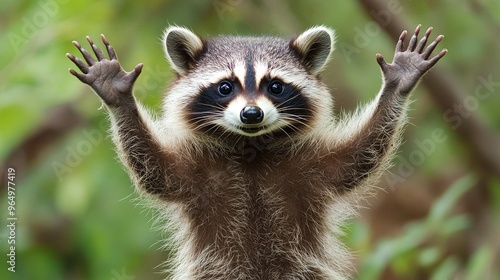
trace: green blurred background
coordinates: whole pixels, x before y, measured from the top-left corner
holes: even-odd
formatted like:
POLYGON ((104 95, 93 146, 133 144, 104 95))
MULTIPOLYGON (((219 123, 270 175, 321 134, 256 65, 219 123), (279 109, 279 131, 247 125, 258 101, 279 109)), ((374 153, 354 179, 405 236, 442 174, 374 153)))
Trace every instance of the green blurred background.
POLYGON ((382 82, 375 55, 378 51, 389 61, 392 55, 397 32, 423 24, 423 28, 434 26, 433 38, 439 34, 446 34, 440 48, 449 48, 449 53, 425 78, 413 95, 409 124, 404 135, 405 142, 399 151, 392 171, 382 178, 377 195, 364 203, 359 217, 345 225, 343 239, 354 253, 355 279, 500 279, 500 155, 500 93, 500 2, 495 0, 355 1, 214 0, 208 1, 86 1, 52 0, 28 1, 3 0, 0 4, 0 148, 1 175, 0 212, 1 279, 104 279, 108 280, 161 279, 161 263, 169 257, 169 251, 160 249, 166 233, 154 229, 154 213, 139 203, 126 173, 117 159, 107 131, 109 124, 98 98, 67 71, 72 64, 64 55, 69 52, 78 54, 70 41, 77 40, 84 44, 86 34, 98 41, 100 33, 106 34, 128 71, 141 61, 146 66, 136 85, 136 97, 157 112, 161 96, 172 77, 159 40, 165 27, 171 24, 186 26, 203 36, 224 34, 255 35, 265 34, 290 36, 314 25, 324 24, 337 30, 337 50, 323 77, 335 96, 337 111, 351 111, 360 103, 373 99, 382 82), (16 196, 16 273, 8 272, 8 255, 8 168, 15 168, 16 196), (375 8, 376 3, 384 3, 382 9, 375 8))

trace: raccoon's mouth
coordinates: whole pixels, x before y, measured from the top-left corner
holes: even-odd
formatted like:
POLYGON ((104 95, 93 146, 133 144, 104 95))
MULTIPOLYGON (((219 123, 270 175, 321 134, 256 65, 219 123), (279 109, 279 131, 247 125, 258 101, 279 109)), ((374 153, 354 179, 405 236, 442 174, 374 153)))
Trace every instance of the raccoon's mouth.
POLYGON ((269 133, 277 129, 277 122, 275 122, 271 124, 263 124, 255 126, 256 125, 230 125, 224 124, 223 127, 224 127, 235 133, 245 136, 253 137, 258 136, 269 133))
POLYGON ((257 136, 268 133, 275 130, 277 125, 276 121, 275 123, 267 124, 262 124, 259 126, 251 125, 253 126, 240 125, 236 127, 238 131, 239 131, 248 136, 257 136))
POLYGON ((260 131, 265 129, 265 127, 239 127, 239 129, 246 133, 252 134, 254 133, 258 133, 260 131))

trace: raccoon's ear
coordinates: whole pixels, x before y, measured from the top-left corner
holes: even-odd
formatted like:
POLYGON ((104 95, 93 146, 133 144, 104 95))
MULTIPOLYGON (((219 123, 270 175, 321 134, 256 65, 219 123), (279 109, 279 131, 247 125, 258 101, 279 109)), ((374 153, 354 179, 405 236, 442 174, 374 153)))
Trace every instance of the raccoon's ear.
POLYGON ((203 42, 199 37, 189 30, 185 28, 175 26, 171 26, 166 29, 163 36, 163 45, 166 56, 173 70, 182 76, 188 72, 194 65, 198 56, 203 50, 203 42))
POLYGON ((316 26, 307 30, 291 41, 291 46, 298 54, 301 58, 302 62, 311 73, 315 75, 319 73, 324 67, 328 61, 331 53, 334 49, 335 36, 333 30, 324 26, 316 26))

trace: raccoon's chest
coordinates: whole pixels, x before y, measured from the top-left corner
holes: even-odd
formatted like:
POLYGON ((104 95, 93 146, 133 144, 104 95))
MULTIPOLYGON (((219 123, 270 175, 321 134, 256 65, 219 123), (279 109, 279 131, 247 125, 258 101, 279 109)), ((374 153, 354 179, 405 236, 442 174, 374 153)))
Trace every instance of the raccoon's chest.
POLYGON ((202 252, 224 257, 232 263, 226 265, 257 267, 261 273, 280 275, 296 266, 300 261, 297 252, 312 252, 321 250, 321 239, 326 230, 325 217, 328 201, 317 185, 322 183, 315 177, 318 170, 305 166, 298 161, 289 160, 279 162, 256 159, 252 162, 225 161, 213 162, 198 173, 199 183, 195 188, 193 200, 187 207, 187 212, 195 238, 193 247, 195 255, 202 252))

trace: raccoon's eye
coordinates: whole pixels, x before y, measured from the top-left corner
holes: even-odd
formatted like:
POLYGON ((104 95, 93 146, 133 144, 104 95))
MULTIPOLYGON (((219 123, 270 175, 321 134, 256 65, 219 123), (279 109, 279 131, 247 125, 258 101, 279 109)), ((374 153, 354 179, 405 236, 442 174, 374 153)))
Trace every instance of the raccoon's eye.
POLYGON ((268 91, 272 94, 277 95, 283 93, 284 87, 282 82, 277 80, 273 80, 269 85, 268 91))
POLYGON ((232 93, 233 91, 233 86, 230 82, 226 81, 222 81, 218 86, 218 90, 219 94, 224 95, 228 95, 232 93))

